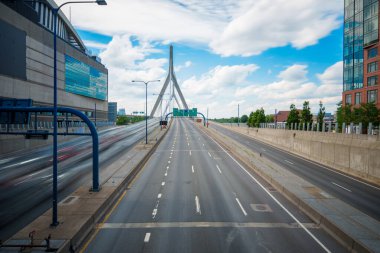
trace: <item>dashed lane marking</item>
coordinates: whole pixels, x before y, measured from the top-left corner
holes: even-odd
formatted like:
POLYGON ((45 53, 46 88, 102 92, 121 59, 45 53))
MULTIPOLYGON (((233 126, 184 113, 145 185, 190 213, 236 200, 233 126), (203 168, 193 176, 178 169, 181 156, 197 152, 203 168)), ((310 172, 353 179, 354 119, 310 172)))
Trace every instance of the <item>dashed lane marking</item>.
POLYGON ((201 210, 198 196, 195 196, 196 211, 197 213, 201 214, 201 210))
POLYGON ((286 162, 292 165, 294 165, 294 163, 287 160, 283 160, 286 162))
POLYGON ((222 172, 218 165, 216 165, 217 168, 220 174, 222 174, 222 172))
POLYGON ((150 239, 151 233, 146 233, 145 235, 144 242, 147 243, 148 243, 150 239))
POLYGON ((238 198, 235 198, 242 211, 245 216, 247 216, 247 214, 245 210, 240 202, 238 198))
POLYGON ((340 185, 334 182, 330 182, 333 184, 349 192, 353 192, 347 188, 340 185))

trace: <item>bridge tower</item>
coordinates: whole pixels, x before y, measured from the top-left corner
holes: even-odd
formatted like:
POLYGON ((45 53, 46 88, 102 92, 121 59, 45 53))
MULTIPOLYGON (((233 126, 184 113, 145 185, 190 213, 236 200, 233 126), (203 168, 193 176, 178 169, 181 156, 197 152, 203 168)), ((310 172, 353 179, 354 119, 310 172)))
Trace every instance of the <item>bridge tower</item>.
POLYGON ((177 92, 180 99, 182 103, 182 108, 187 109, 188 109, 188 106, 183 95, 181 90, 179 86, 174 72, 173 61, 173 47, 174 46, 170 45, 169 67, 169 70, 163 86, 151 112, 150 117, 151 118, 153 117, 159 105, 159 104, 163 102, 163 97, 168 87, 170 82, 172 83, 173 87, 174 88, 170 90, 170 97, 169 101, 166 105, 164 112, 164 114, 167 112, 169 105, 173 98, 174 98, 178 106, 181 107, 181 105, 179 102, 176 92, 177 92))

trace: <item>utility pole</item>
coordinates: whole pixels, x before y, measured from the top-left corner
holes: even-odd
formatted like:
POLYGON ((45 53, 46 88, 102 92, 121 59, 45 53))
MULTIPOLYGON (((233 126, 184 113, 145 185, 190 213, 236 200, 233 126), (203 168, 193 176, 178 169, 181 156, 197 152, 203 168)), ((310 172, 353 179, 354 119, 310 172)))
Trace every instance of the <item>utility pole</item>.
POLYGON ((148 132, 147 127, 148 129, 147 122, 148 118, 147 111, 147 87, 149 83, 154 82, 160 82, 160 80, 143 81, 137 80, 132 80, 132 82, 137 82, 144 83, 146 87, 145 92, 146 90, 145 95, 146 100, 145 103, 145 120, 146 126, 145 131, 146 129, 145 133, 146 131, 145 138, 145 144, 148 144, 148 138, 147 140, 148 132))
POLYGON ((240 122, 239 113, 239 103, 238 106, 238 128, 239 126, 239 120, 240 122))

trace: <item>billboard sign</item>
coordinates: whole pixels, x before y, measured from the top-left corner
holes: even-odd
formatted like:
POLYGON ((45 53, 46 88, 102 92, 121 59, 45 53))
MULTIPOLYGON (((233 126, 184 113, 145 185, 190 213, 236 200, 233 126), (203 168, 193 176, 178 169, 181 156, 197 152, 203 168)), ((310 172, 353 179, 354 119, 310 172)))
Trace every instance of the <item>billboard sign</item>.
POLYGON ((103 100, 107 100, 107 90, 108 86, 107 81, 107 74, 100 71, 72 57, 65 55, 65 90, 68 92, 77 94, 98 99, 103 100))

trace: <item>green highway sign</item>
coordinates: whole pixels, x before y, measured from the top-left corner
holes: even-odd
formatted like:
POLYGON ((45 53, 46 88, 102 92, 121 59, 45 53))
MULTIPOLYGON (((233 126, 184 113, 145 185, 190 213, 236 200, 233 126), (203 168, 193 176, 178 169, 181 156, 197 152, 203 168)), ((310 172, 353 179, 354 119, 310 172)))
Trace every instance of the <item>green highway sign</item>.
POLYGON ((173 116, 176 117, 196 117, 197 115, 197 108, 189 109, 183 109, 173 108, 173 116))

